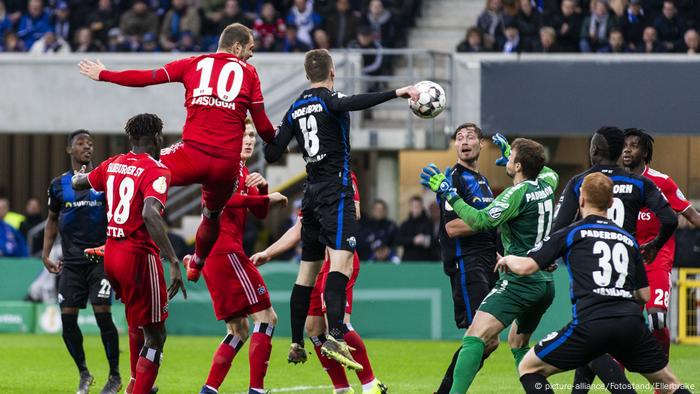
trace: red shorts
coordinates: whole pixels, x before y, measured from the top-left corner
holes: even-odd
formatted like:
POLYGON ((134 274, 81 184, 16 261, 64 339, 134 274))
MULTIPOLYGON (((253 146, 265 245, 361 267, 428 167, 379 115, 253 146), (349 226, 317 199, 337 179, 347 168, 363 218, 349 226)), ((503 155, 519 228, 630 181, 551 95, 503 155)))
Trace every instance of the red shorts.
POLYGON ((106 251, 104 259, 104 267, 105 273, 113 288, 117 297, 124 303, 127 322, 130 327, 138 327, 165 321, 168 316, 168 299, 162 264, 159 257, 151 252, 128 245, 124 245, 124 241, 116 241, 108 239, 106 246, 106 251))
POLYGON ((667 312, 669 302, 671 286, 671 273, 665 270, 653 270, 647 271, 647 275, 650 291, 650 298, 646 305, 646 309, 655 308, 660 308, 667 312))
POLYGON ((237 184, 240 174, 240 153, 226 158, 206 152, 206 146, 190 142, 179 142, 161 151, 161 162, 171 170, 171 186, 184 186, 194 184, 201 184, 203 200, 206 207, 211 210, 221 210, 237 188, 237 184))
MULTIPOLYGON (((310 304, 308 312, 308 316, 324 316, 326 312, 325 304, 323 299, 323 295, 326 283, 326 279, 330 270, 330 262, 327 258, 323 264, 322 268, 318 275, 313 289, 311 295, 310 304)), ((355 251, 353 261, 353 272, 346 286, 346 314, 352 314, 353 289, 354 285, 359 274, 360 266, 359 257, 355 251)))
POLYGON ((266 286, 258 270, 243 252, 235 252, 228 254, 212 255, 208 257, 202 272, 211 296, 216 317, 219 320, 245 316, 262 311, 271 307, 270 297, 266 286))

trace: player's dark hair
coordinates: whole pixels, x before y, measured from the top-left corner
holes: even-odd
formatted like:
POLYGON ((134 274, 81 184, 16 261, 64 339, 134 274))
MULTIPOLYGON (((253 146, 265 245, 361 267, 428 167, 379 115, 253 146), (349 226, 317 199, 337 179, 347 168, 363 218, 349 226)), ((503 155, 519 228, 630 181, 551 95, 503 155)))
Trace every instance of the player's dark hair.
POLYGON ((513 161, 516 163, 521 163, 523 175, 528 179, 532 179, 536 178, 543 168, 545 161, 545 153, 544 148, 539 142, 524 138, 516 138, 511 145, 512 150, 517 151, 513 161))
POLYGON ((143 138, 152 138, 161 133, 162 133, 163 124, 161 119, 157 115, 145 113, 134 116, 127 121, 125 128, 126 133, 133 142, 139 141, 143 138))
POLYGON ((239 43, 244 46, 250 43, 250 41, 252 38, 252 30, 242 24, 238 23, 234 23, 227 26, 222 32, 220 36, 218 45, 220 49, 225 49, 230 48, 237 43, 239 43))
POLYGON ((595 133, 600 135, 604 137, 607 143, 608 147, 608 159, 613 161, 617 161, 621 155, 624 148, 624 142, 625 136, 624 132, 620 129, 616 127, 612 126, 604 126, 599 128, 595 133))
POLYGON ((600 210, 606 210, 611 206, 613 198, 613 182, 609 177, 599 172, 589 174, 585 177, 581 186, 581 193, 584 197, 587 203, 600 210))
POLYGON ((645 131, 646 130, 635 128, 627 128, 624 132, 625 137, 635 136, 639 138, 640 143, 643 148, 645 153, 644 157, 644 161, 647 165, 652 161, 653 153, 654 138, 645 131))
POLYGON ((305 55, 305 59, 304 66, 307 78, 313 83, 325 81, 329 77, 333 63, 330 53, 324 49, 316 49, 307 52, 305 55))
POLYGON ((90 137, 92 137, 90 132, 88 130, 82 129, 78 129, 69 134, 68 138, 67 139, 67 147, 71 147, 73 143, 74 139, 80 135, 86 135, 90 137))
POLYGON ((483 139, 483 135, 482 131, 475 123, 467 122, 458 126, 455 130, 452 135, 452 140, 456 139, 456 136, 459 131, 463 129, 472 130, 476 133, 479 139, 483 139))

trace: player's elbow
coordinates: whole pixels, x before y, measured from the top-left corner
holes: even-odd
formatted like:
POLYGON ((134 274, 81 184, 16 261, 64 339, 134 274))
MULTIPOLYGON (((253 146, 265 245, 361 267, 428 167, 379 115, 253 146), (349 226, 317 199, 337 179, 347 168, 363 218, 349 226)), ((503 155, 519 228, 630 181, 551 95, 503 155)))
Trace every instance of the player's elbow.
POLYGON ((264 148, 264 155, 266 162, 271 163, 275 162, 279 160, 282 154, 282 150, 277 147, 276 145, 272 144, 267 144, 264 148))

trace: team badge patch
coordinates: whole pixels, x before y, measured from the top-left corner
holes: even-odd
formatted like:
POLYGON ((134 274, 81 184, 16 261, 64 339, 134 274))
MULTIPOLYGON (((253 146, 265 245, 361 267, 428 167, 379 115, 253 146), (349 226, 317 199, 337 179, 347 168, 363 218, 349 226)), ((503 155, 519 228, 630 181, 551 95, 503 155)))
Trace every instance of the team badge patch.
POLYGON ((152 186, 155 191, 162 194, 166 192, 167 190, 167 184, 166 177, 164 176, 160 176, 162 177, 158 177, 153 183, 152 186))
POLYGON ((547 342, 552 340, 558 336, 558 332, 552 332, 548 334, 539 342, 539 346, 543 346, 543 343, 547 342))
POLYGON ((350 247, 355 248, 356 244, 356 240, 354 236, 347 238, 346 240, 348 243, 350 247))
POLYGON ((503 208, 499 207, 494 207, 490 209, 489 208, 488 214, 491 218, 495 220, 499 218, 501 215, 503 211, 503 208))

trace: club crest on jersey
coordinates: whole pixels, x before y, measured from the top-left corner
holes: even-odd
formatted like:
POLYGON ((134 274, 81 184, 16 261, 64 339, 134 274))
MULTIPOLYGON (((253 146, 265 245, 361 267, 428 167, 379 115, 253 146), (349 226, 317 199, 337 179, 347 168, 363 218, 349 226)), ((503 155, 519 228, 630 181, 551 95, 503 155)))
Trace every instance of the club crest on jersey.
POLYGON ((552 332, 548 334, 539 342, 539 346, 543 346, 543 343, 547 342, 552 340, 558 336, 558 332, 552 332))
POLYGON ((265 286, 261 285, 260 285, 257 290, 258 295, 262 295, 266 293, 266 289, 265 286))
POLYGON ((352 236, 346 239, 350 247, 355 248, 356 244, 356 240, 354 236, 352 236))
POLYGON ((499 219, 503 212, 504 211, 509 207, 509 203, 497 202, 496 201, 495 206, 494 206, 488 210, 488 216, 495 220, 499 219))

